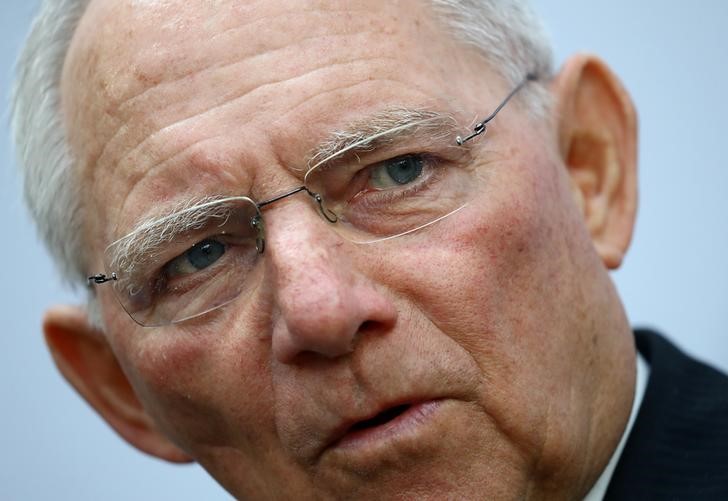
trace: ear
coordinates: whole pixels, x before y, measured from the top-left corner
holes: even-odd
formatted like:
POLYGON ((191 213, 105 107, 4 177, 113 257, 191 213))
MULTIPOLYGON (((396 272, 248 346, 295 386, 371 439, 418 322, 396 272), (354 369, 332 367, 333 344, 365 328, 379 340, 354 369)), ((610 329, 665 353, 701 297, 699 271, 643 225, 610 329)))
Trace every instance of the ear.
POLYGON ((128 380, 119 365, 103 333, 91 326, 84 310, 76 307, 55 307, 47 312, 43 321, 43 329, 46 341, 55 362, 61 373, 98 413, 126 440, 139 449, 154 456, 174 462, 191 462, 191 458, 160 433, 136 396, 128 380))
POLYGON ((568 60, 554 81, 552 90, 556 99, 556 116, 560 154, 570 174, 574 197, 582 211, 596 249, 608 269, 615 269, 619 267, 629 246, 634 225, 637 201, 636 185, 637 139, 637 122, 635 108, 627 92, 605 63, 592 55, 577 55, 568 60))

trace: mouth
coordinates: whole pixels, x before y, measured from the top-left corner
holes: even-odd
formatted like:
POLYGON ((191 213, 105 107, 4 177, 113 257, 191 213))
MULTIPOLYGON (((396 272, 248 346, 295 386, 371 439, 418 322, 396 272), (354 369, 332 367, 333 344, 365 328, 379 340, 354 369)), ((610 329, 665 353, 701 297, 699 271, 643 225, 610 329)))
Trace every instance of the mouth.
POLYGON ((357 422, 350 427, 347 433, 354 433, 361 430, 364 430, 384 425, 389 422, 395 419, 406 411, 412 405, 408 404, 404 404, 389 408, 379 413, 372 418, 357 422))
POLYGON ((328 447, 329 450, 351 450, 369 448, 384 445, 388 442, 416 432, 438 408, 441 402, 440 400, 416 402, 400 404, 387 407, 371 416, 354 422, 344 423, 334 435, 328 447))

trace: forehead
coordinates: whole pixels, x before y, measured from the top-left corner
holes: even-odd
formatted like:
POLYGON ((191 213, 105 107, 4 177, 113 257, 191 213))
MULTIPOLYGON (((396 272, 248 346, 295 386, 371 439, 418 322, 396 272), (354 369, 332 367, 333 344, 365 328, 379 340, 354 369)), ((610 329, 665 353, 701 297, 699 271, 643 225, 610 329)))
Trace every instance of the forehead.
POLYGON ((62 89, 66 122, 74 152, 82 161, 82 180, 90 185, 92 212, 101 240, 109 241, 111 231, 143 218, 150 205, 173 205, 193 196, 248 193, 263 197, 294 182, 295 172, 304 168, 306 152, 330 131, 380 110, 393 107, 432 108, 450 106, 451 96, 468 92, 451 75, 466 72, 470 59, 457 57, 464 49, 456 47, 420 2, 359 1, 248 2, 215 0, 155 1, 129 0, 118 2, 92 1, 74 38, 64 72, 62 89))

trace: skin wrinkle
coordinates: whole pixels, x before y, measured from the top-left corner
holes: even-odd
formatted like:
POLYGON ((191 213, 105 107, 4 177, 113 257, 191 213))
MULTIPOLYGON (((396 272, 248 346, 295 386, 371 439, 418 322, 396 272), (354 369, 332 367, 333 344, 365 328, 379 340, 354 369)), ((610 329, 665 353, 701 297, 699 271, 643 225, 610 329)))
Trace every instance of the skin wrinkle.
POLYGON ((135 147, 135 149, 136 149, 136 148, 135 147))
MULTIPOLYGON (((197 419, 197 415, 206 415, 205 433, 195 438, 211 446, 224 446, 226 418, 206 402, 197 403, 192 399, 187 405, 194 405, 200 412, 189 412, 189 419, 197 419)), ((253 446, 259 438, 259 432, 264 429, 268 423, 259 421, 257 430, 245 428, 236 431, 236 439, 234 445, 239 448, 244 449, 253 446)), ((184 334, 186 342, 193 343, 200 337, 200 324, 193 320, 184 324, 179 324, 180 330, 175 335, 184 334)), ((266 380, 262 379, 256 386, 254 381, 247 382, 245 398, 259 398, 263 401, 270 391, 262 386, 266 380)), ((207 328, 224 330, 228 328, 222 315, 214 315, 204 324, 207 328)), ((183 377, 192 378, 197 364, 203 363, 196 356, 189 357, 190 363, 185 363, 183 377)), ((213 375, 213 380, 209 383, 212 388, 223 388, 226 382, 223 373, 208 373, 213 375)), ((174 427, 167 423, 165 429, 174 435, 174 427)), ((221 346, 219 350, 230 350, 231 346, 221 346)), ((184 385, 184 381, 175 381, 179 384, 184 385)), ((257 340, 258 345, 265 340, 257 340)), ((231 395, 223 398, 231 398, 236 395, 231 395)), ((156 351, 150 349, 151 354, 156 351)), ((183 443, 187 442, 180 437, 183 443)), ((177 398, 173 393, 172 398, 177 398)))
MULTIPOLYGON (((485 376, 488 372, 484 366, 483 367, 482 362, 478 362, 476 359, 471 357, 481 368, 483 376, 484 374, 485 376)), ((523 456, 527 456, 528 451, 524 450, 522 450, 523 456)), ((506 436, 510 436, 510 435, 507 430, 501 430, 504 431, 506 436)), ((447 330, 440 325, 437 326, 442 330, 447 330)), ((470 298, 465 298, 466 300, 470 298)))
MULTIPOLYGON (((224 69, 230 66, 236 66, 244 63, 242 61, 237 63, 232 63, 228 65, 219 66, 219 65, 208 67, 202 70, 193 70, 192 74, 196 74, 198 76, 204 76, 206 72, 212 69, 224 69)), ((254 54, 254 58, 269 57, 288 47, 287 44, 283 46, 274 46, 273 48, 269 49, 263 54, 254 54)), ((306 37, 302 40, 313 40, 325 38, 332 38, 331 33, 327 36, 315 37, 306 37)), ((255 20, 250 23, 239 27, 241 30, 256 24, 259 21, 255 20)), ((353 36, 359 36, 374 32, 365 31, 353 34, 353 36)), ((166 84, 177 83, 175 79, 171 82, 163 82, 166 84)), ((248 57, 244 54, 242 55, 238 55, 235 57, 248 57)), ((341 38, 346 39, 346 35, 342 35, 341 38)), ((180 78, 185 78, 189 75, 184 75, 180 78)), ((148 89, 143 92, 147 92, 151 89, 148 89)), ((247 62, 249 59, 245 59, 247 62)))
MULTIPOLYGON (((324 91, 321 91, 312 97, 307 97, 297 104, 289 108, 284 116, 271 123, 274 125, 278 123, 287 123, 286 117, 291 115, 295 116, 297 109, 302 106, 311 106, 313 101, 328 98, 330 94, 337 94, 346 91, 352 91, 358 87, 364 85, 369 85, 373 84, 370 80, 366 80, 343 86, 337 86, 336 88, 324 91)), ((310 166, 310 159, 317 154, 315 150, 303 155, 305 165, 310 166)), ((402 84, 395 80, 380 78, 377 82, 386 82, 391 83, 392 87, 402 84)), ((289 166, 288 162, 285 162, 276 152, 277 165, 289 166)), ((293 172, 304 170, 292 168, 293 172)), ((281 126, 280 128, 285 128, 281 126)))
MULTIPOLYGON (((104 240, 106 242, 114 242, 120 238, 119 232, 119 228, 123 225, 124 219, 123 215, 127 213, 125 209, 128 202, 131 194, 134 190, 141 182, 157 173, 158 170, 166 168, 179 157, 184 155, 191 151, 195 148, 208 141, 215 139, 219 136, 209 138, 205 138, 187 146, 183 149, 175 153, 170 157, 164 160, 160 163, 142 173, 139 177, 134 179, 137 184, 131 184, 127 192, 122 197, 126 201, 117 213, 123 216, 113 218, 118 220, 117 224, 114 228, 108 227, 104 240)), ((144 218, 145 216, 140 217, 144 218)))
MULTIPOLYGON (((510 438, 513 442, 518 444, 518 440, 514 440, 513 431, 509 432, 508 427, 504 425, 506 421, 496 419, 496 416, 487 413, 486 409, 473 398, 472 402, 482 409, 494 427, 505 437, 510 438)), ((480 373, 481 379, 479 383, 480 388, 479 392, 483 392, 488 385, 487 378, 488 371, 485 364, 488 360, 478 360, 474 357, 473 353, 465 351, 464 355, 480 368, 480 373)), ((446 330, 443 325, 435 320, 419 302, 415 302, 414 304, 425 319, 429 321, 431 325, 439 330, 446 330)), ((522 457, 526 458, 533 453, 533 449, 524 445, 520 450, 522 457)), ((536 460, 532 464, 531 471, 539 470, 537 466, 542 454, 538 453, 536 460)), ((398 294, 404 299, 410 299, 406 292, 399 291, 398 294)), ((542 441, 541 450, 547 439, 545 435, 542 441)), ((505 416, 506 420, 509 416, 505 416)))
MULTIPOLYGON (((369 9, 354 10, 356 9, 308 9, 302 8, 304 9, 297 9, 295 14, 308 14, 318 12, 325 14, 337 14, 342 12, 361 13, 369 13, 369 9)), ((209 39, 214 40, 223 35, 235 34, 237 32, 249 26, 248 24, 244 26, 238 27, 228 29, 214 35, 209 39)), ((275 19, 279 17, 281 13, 275 13, 277 14, 263 16, 251 22, 250 25, 263 21, 267 21, 271 19, 275 19)), ((293 14, 292 12, 286 10, 286 13, 293 14)), ((301 39, 305 40, 306 38, 301 39)))
MULTIPOLYGON (((215 34, 207 40, 211 42, 216 41, 224 35, 233 35, 245 30, 254 31, 258 31, 251 29, 262 25, 267 26, 269 20, 279 18, 280 14, 275 14, 255 19, 246 24, 215 34)), ((188 73, 183 74, 171 80, 168 80, 163 83, 172 84, 177 83, 196 74, 204 76, 205 72, 215 69, 220 70, 231 69, 239 65, 241 61, 226 63, 222 61, 215 65, 207 67, 201 70, 195 69, 188 73)), ((342 26, 342 32, 327 33, 326 36, 314 35, 302 37, 298 43, 327 38, 335 38, 339 37, 344 38, 350 34, 348 27, 342 26)), ((273 46, 265 54, 275 54, 278 51, 288 48, 288 45, 273 46)), ((252 52, 248 53, 230 55, 232 57, 246 57, 251 54, 258 58, 264 55, 252 52)), ((299 11, 294 14, 298 14, 315 11, 307 11, 299 11)), ((133 96, 132 100, 142 96, 141 94, 133 96)), ((292 19, 294 13, 289 13, 292 19)), ((359 32, 365 34, 370 32, 359 32)))
MULTIPOLYGON (((223 65, 214 65, 199 69, 193 71, 170 80, 162 81, 155 85, 145 89, 139 94, 126 99, 119 107, 119 113, 127 113, 127 108, 131 114, 138 106, 143 107, 144 103, 137 105, 136 102, 142 100, 153 92, 163 93, 166 87, 182 84, 183 82, 204 77, 214 71, 232 70, 240 66, 247 65, 255 62, 255 59, 274 56, 279 52, 284 52, 291 48, 287 45, 272 49, 264 54, 255 54, 250 58, 223 65)), ((338 37, 327 36, 317 36, 307 37, 305 41, 316 41, 338 37)), ((230 105, 234 104, 226 96, 220 101, 220 106, 230 105)), ((281 83, 289 79, 275 81, 265 82, 259 86, 263 88, 268 84, 272 84, 281 83)), ((177 121, 183 122, 188 118, 200 115, 196 112, 177 121)), ((305 73, 289 78, 306 77, 305 73)), ((206 110, 208 112, 214 111, 218 107, 212 107, 206 110)), ((359 58, 347 62, 362 61, 366 60, 359 58)), ((348 38, 351 34, 341 35, 342 39, 348 38)), ((325 67, 324 66, 310 70, 314 72, 325 67)), ((236 97, 244 97, 248 92, 246 92, 236 97)), ((368 32, 362 32, 358 35, 366 35, 368 32)), ((121 126, 129 126, 128 121, 121 126)), ((330 67, 324 62, 326 68, 330 67)), ((116 138, 112 137, 110 142, 116 138)), ((300 50, 299 46, 295 49, 300 50)), ((346 64, 346 62, 339 64, 346 64)))
POLYGON ((148 218, 140 222, 132 232, 111 244, 115 249, 114 255, 110 260, 111 270, 133 274, 134 268, 145 256, 156 251, 160 245, 172 242, 183 233, 204 227, 211 218, 219 219, 224 217, 224 221, 218 226, 223 226, 228 220, 230 216, 230 210, 221 213, 222 206, 212 204, 223 201, 227 198, 219 195, 202 197, 179 203, 166 215, 148 218))
POLYGON ((386 110, 358 120, 349 125, 345 129, 332 133, 308 154, 306 163, 308 168, 321 167, 330 162, 346 161, 352 156, 358 157, 358 153, 367 153, 393 143, 400 142, 409 135, 414 136, 423 129, 430 134, 431 142, 440 141, 445 137, 455 138, 456 129, 453 125, 453 119, 447 114, 427 110, 402 108, 386 110), (398 128, 403 130, 398 130, 394 136, 378 137, 382 134, 388 134, 393 130, 398 128), (342 151, 345 155, 339 156, 342 151))
MULTIPOLYGON (((184 123, 193 119, 198 120, 203 119, 206 115, 215 111, 223 109, 227 107, 227 103, 210 109, 201 114, 196 115, 193 117, 187 117, 182 120, 166 126, 159 130, 155 133, 148 136, 125 155, 126 159, 122 159, 118 164, 122 166, 129 163, 126 158, 131 158, 145 146, 149 143, 160 142, 163 140, 157 141, 157 138, 165 133, 172 133, 183 126, 184 123)), ((252 91, 240 96, 235 99, 253 99, 253 94, 257 91, 264 91, 260 86, 252 91)), ((284 82, 291 82, 291 80, 282 80, 284 81, 266 83, 264 86, 280 84, 284 82)), ((105 159, 99 158, 98 163, 100 165, 106 164, 105 159)), ((110 143, 107 143, 106 148, 114 146, 110 143)), ((369 82, 360 82, 353 85, 363 84, 369 82)), ((95 171, 101 169, 89 169, 95 171)), ((340 88, 335 89, 340 91, 340 88)))
MULTIPOLYGON (((565 383, 585 399, 604 395, 603 388, 586 379, 572 382, 581 365, 584 348, 566 334, 600 328, 605 338, 623 333, 623 323, 587 325, 571 305, 578 295, 567 285, 578 276, 612 300, 612 290, 601 288, 608 280, 594 251, 585 258, 576 248, 590 241, 571 206, 564 208, 567 175, 558 160, 538 154, 541 130, 524 126, 525 111, 510 104, 485 142, 477 139, 478 152, 489 151, 473 167, 478 200, 443 224, 374 248, 342 242, 311 210, 300 211, 302 200, 282 202, 269 211, 270 251, 249 295, 203 321, 154 331, 141 331, 106 294, 101 301, 109 329, 107 337, 148 412, 169 437, 200 460, 235 496, 256 497, 268 485, 271 498, 293 497, 298 486, 313 497, 344 497, 347 492, 372 497, 423 492, 472 498, 475 492, 510 498, 524 493, 537 451, 541 476, 558 471, 570 495, 583 494, 578 465, 563 473, 554 460, 569 456, 585 436, 583 423, 545 411, 544 404, 564 402, 565 383), (349 412, 372 412, 370 407, 409 392, 430 390, 452 397, 440 420, 418 433, 416 444, 404 440, 379 453, 377 461, 354 457, 345 463, 328 454, 319 465, 305 470, 297 466, 326 430, 349 412), (304 352, 283 359, 273 349, 281 334, 340 320, 318 292, 339 293, 337 304, 361 320, 376 320, 380 327, 341 342, 355 351, 331 358, 332 351, 317 352, 319 345, 298 345, 304 352), (384 316, 375 300, 395 310, 396 316, 384 316), (376 484, 358 483, 357 468, 376 484), (565 264, 564 253, 574 249, 577 260, 565 264), (545 180, 552 178, 562 190, 554 190, 545 180), (300 302, 300 290, 315 295, 300 302), (564 368, 563 359, 574 360, 575 367, 564 368), (448 436, 447 448, 439 439, 448 436)), ((235 191, 243 177, 257 187, 278 187, 293 176, 281 169, 310 148, 311 137, 286 137, 287 133, 305 129, 313 138, 383 101, 388 105, 416 105, 447 95, 456 109, 478 110, 501 97, 496 75, 486 67, 466 64, 436 32, 423 31, 420 38, 407 31, 409 24, 387 12, 380 17, 392 30, 367 46, 374 51, 397 47, 398 67, 368 63, 373 81, 321 97, 320 79, 308 75, 289 85, 273 85, 266 94, 266 110, 286 119, 288 129, 268 128, 253 99, 243 99, 221 117, 208 115, 169 146, 195 141, 194 162, 185 160, 145 176, 132 197, 134 177, 125 175, 129 164, 99 167, 96 209, 90 213, 110 226, 120 218, 119 208, 145 207, 180 190, 235 191), (290 103, 301 99, 310 104, 297 116, 290 114, 290 103), (249 117, 241 131, 234 128, 237 116, 249 117), (396 47, 401 38, 418 41, 411 46, 396 47), (240 141, 247 133, 256 143, 240 141), (222 139, 207 142, 209 134, 222 139), (232 170, 222 179, 223 168, 232 170)), ((193 96, 215 102, 207 80, 172 93, 174 100, 193 96)), ((142 120, 162 113, 168 105, 161 96, 145 110, 137 110, 142 120)), ((347 82, 347 66, 337 66, 325 79, 347 82)), ((259 61, 266 67, 247 77, 254 81, 280 60, 259 61)), ((180 16, 195 14, 195 5, 179 1, 180 16)), ((296 55, 302 66, 316 62, 310 53, 296 55)), ((150 144, 145 154, 164 153, 163 144, 150 144)), ((405 2, 396 6, 403 14, 420 8, 405 2)), ((200 37, 194 22, 189 22, 190 40, 200 37)), ((598 364, 607 366, 617 353, 606 353, 598 364)), ((87 113, 78 125, 89 127, 95 118, 87 113)), ((115 130, 98 130, 99 141, 115 130)), ((134 146, 129 136, 118 149, 134 146)), ((329 47, 343 56, 346 48, 329 47)), ((548 494, 535 486, 533 495, 548 494)))
MULTIPOLYGON (((453 125, 452 119, 445 115, 425 110, 394 109, 382 111, 356 121, 342 130, 333 132, 317 146, 313 148, 308 156, 312 159, 329 156, 350 146, 355 142, 364 140, 382 130, 398 127, 408 127, 398 133, 405 138, 409 134, 414 134, 423 128, 438 135, 432 137, 455 137, 455 129, 448 130, 447 125, 453 125), (435 124, 422 123, 423 120, 435 121, 435 124)), ((248 195, 246 192, 237 194, 219 194, 173 202, 171 209, 155 206, 138 218, 142 221, 134 226, 124 238, 130 237, 146 228, 137 238, 124 243, 115 256, 111 259, 111 263, 120 262, 131 263, 129 269, 133 268, 132 264, 138 262, 141 255, 161 242, 161 235, 150 234, 150 227, 156 220, 169 218, 176 212, 189 208, 198 203, 206 203, 228 196, 248 195)), ((190 226, 174 220, 164 222, 166 230, 163 241, 171 241, 179 234, 189 230, 190 226)), ((365 152, 377 148, 376 144, 366 143, 360 146, 365 152)), ((359 148, 347 152, 347 156, 356 155, 359 148)), ((145 172, 145 177, 154 173, 155 167, 145 172)), ((110 271, 119 271, 115 264, 110 271)), ((116 245, 120 241, 115 241, 110 245, 116 245)), ((137 186, 143 179, 137 181, 137 186)), ((174 160, 178 155, 169 160, 174 160)), ((401 137, 396 140, 402 141, 401 137)))
MULTIPOLYGON (((473 355, 473 354, 464 350, 464 355, 475 365, 479 367, 481 371, 478 375, 478 380, 477 393, 481 393, 487 385, 487 371, 484 370, 483 362, 478 361, 473 355)), ((442 325, 434 319, 432 315, 419 303, 415 303, 415 305, 422 317, 428 320, 432 327, 438 329, 442 329, 442 325)), ((500 430, 501 429, 497 422, 486 412, 486 415, 490 418, 492 423, 500 430)), ((482 408, 482 406, 475 398, 469 401, 469 402, 482 408)), ((406 296, 402 295, 402 299, 406 299, 406 296)))
MULTIPOLYGON (((254 59, 260 57, 269 57, 279 51, 277 48, 274 48, 272 55, 269 49, 265 54, 259 54, 254 57, 254 59)), ((213 67, 209 67, 204 70, 197 71, 195 74, 198 76, 204 76, 204 73, 212 68, 216 68, 214 66, 213 67)), ((363 32, 358 32, 353 36, 359 36, 369 34, 367 33, 371 33, 367 31, 363 32)), ((238 96, 240 97, 244 97, 249 94, 251 93, 249 91, 249 93, 238 96)), ((214 111, 215 107, 207 110, 209 112, 214 111)), ((271 84, 279 83, 279 82, 274 81, 272 82, 267 82, 271 84)), ((360 59, 361 62, 365 62, 367 60, 365 59, 360 59)), ((240 62, 236 64, 244 64, 243 60, 240 62)), ((300 75, 295 78, 306 76, 304 75, 300 75)), ((150 139, 154 136, 150 134, 149 139, 150 139)), ((181 122, 184 122, 185 119, 182 119, 181 122)), ((260 86, 265 88, 265 85, 260 86)), ((229 103, 230 105, 235 104, 233 103, 229 103)), ((110 143, 112 142, 108 143, 107 142, 107 147, 110 143)), ((345 39, 347 37, 341 37, 345 39)), ((146 92, 152 89, 148 89, 146 92)), ((343 64, 347 64, 345 63, 340 63, 343 64)), ((320 38, 324 38, 326 37, 322 37, 320 38)), ((280 50, 284 50, 281 48, 280 50)), ((329 67, 333 68, 333 66, 329 67)), ((173 124, 171 125, 175 125, 177 124, 173 124)), ((288 46, 283 46, 286 47, 288 46)), ((353 59, 352 62, 354 61, 353 59)), ((167 83, 169 82, 164 82, 167 83)))
MULTIPOLYGON (((291 80, 290 78, 282 80, 266 82, 263 84, 259 85, 259 87, 239 96, 239 98, 243 98, 259 88, 264 88, 270 85, 281 83, 291 80)), ((265 57, 269 57, 274 54, 279 51, 275 49, 273 54, 271 54, 268 52, 264 54, 258 54, 253 58, 265 57)), ((114 144, 114 140, 116 137, 116 133, 112 138, 106 145, 104 148, 104 150, 114 144)), ((353 62, 364 62, 367 60, 359 58, 358 60, 356 59, 342 63, 338 64, 347 64, 353 62)), ((98 159, 96 163, 103 164, 103 150, 98 159)), ((205 71, 209 71, 210 68, 196 72, 199 76, 204 76, 205 71)), ((126 129, 124 127, 126 123, 121 125, 117 132, 117 134, 126 129)), ((207 112, 212 112, 218 107, 212 107, 207 110, 207 112)), ((323 67, 317 67, 310 71, 314 72, 319 69, 323 69, 323 67)), ((300 77, 304 77, 305 74, 295 76, 293 80, 300 77)), ((237 64, 244 64, 249 62, 247 59, 246 61, 242 61, 237 64)), ((177 121, 180 122, 184 122, 189 117, 185 117, 184 119, 177 121)), ((151 91, 153 89, 157 87, 157 86, 148 89, 145 92, 151 91)), ((381 56, 379 56, 371 59, 381 59, 381 56)), ((178 124, 176 123, 164 128, 171 127, 178 124)), ((141 141, 143 142, 138 145, 141 147, 145 141, 141 141)), ((205 115, 195 115, 193 116, 201 117, 205 115)), ((150 135, 147 139, 152 139, 153 136, 150 135)), ((358 33, 356 35, 362 35, 362 33, 358 33)), ((132 155, 133 151, 128 154, 132 155)), ((329 69, 333 68, 329 65, 329 69)), ((368 34, 365 31, 363 34, 368 34)), ((123 106, 118 107, 123 109, 123 106)), ((325 38, 324 36, 319 38, 325 38)), ((233 104, 232 102, 227 104, 233 104)), ((132 129, 134 128, 128 127, 132 129)), ((137 148, 133 149, 136 150, 137 148)))

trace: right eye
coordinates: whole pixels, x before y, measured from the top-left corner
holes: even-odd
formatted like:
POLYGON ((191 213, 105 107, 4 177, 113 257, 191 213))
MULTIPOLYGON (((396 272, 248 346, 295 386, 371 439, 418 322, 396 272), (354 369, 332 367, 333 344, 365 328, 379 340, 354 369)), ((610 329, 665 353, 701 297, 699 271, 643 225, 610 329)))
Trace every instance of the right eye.
POLYGON ((178 256, 164 266, 165 276, 170 279, 174 278, 187 276, 204 269, 212 265, 223 256, 226 250, 226 246, 222 242, 211 239, 206 239, 199 242, 182 254, 178 256))
POLYGON ((412 183, 422 176, 423 169, 425 166, 425 160, 422 155, 407 155, 384 161, 378 164, 371 170, 370 181, 374 189, 383 190, 395 188, 412 183))

